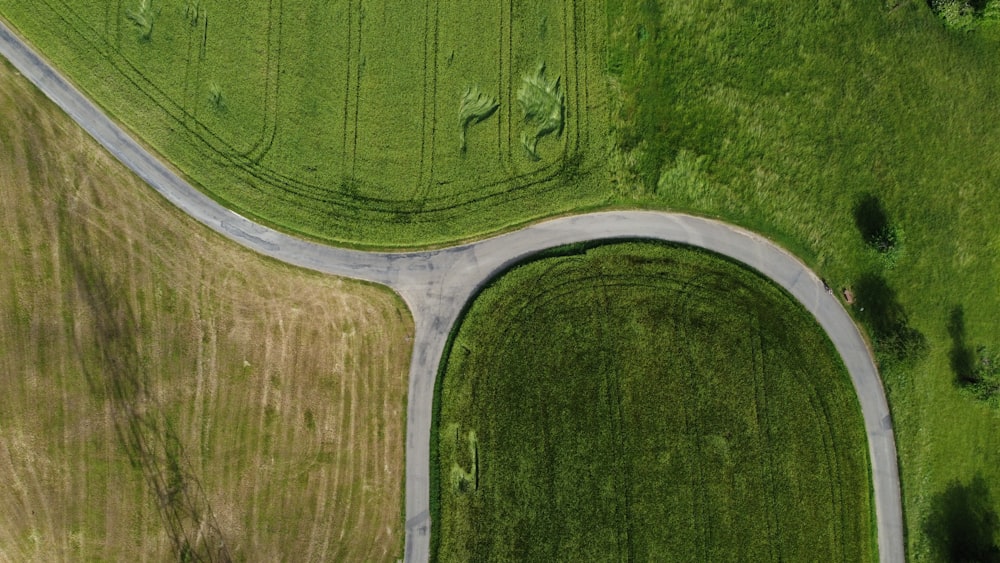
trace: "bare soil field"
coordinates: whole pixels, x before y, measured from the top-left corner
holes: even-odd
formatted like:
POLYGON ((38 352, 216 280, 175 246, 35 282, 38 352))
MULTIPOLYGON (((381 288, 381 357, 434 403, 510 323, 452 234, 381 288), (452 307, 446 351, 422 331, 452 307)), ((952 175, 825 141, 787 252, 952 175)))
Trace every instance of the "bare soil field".
POLYGON ((5 64, 0 69, 0 234, 0 397, 0 560, 284 560, 392 560, 402 554, 405 407, 412 321, 401 300, 384 288, 300 271, 257 256, 225 240, 181 214, 105 154, 69 120, 5 64))

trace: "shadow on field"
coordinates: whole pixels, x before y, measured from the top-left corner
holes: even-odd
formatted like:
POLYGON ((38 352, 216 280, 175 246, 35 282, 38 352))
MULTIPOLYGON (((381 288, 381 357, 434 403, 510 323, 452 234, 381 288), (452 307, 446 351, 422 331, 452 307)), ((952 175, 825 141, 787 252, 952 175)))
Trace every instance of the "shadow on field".
POLYGON ((943 492, 936 495, 931 502, 930 513, 924 523, 924 530, 934 549, 943 560, 951 562, 978 562, 991 563, 1000 562, 1000 549, 995 538, 1000 530, 1000 519, 995 509, 987 483, 981 476, 977 475, 967 485, 954 480, 943 492))
POLYGON ((896 243, 896 232, 880 200, 872 194, 865 194, 856 204, 853 211, 855 223, 865 243, 879 252, 886 253, 893 249, 896 243))
POLYGON ((881 276, 874 274, 866 274, 859 279, 854 286, 856 305, 860 319, 870 328, 879 352, 891 361, 906 362, 921 358, 926 354, 928 347, 926 339, 922 333, 910 326, 908 316, 898 300, 895 292, 881 276))
POLYGON ((985 345, 973 346, 967 342, 963 307, 957 306, 950 311, 947 329, 952 341, 952 346, 949 352, 950 365, 955 377, 955 385, 980 400, 989 402, 999 406, 997 399, 1000 395, 1000 356, 985 345))
POLYGON ((950 364, 956 378, 956 383, 961 386, 976 383, 975 362, 975 354, 973 348, 966 343, 966 337, 964 315, 964 309, 960 306, 956 306, 950 311, 947 329, 952 341, 952 345, 949 355, 950 364))
POLYGON ((182 443, 156 403, 150 388, 148 368, 140 354, 137 339, 140 329, 139 319, 121 285, 115 283, 100 268, 102 262, 93 249, 100 248, 79 225, 86 223, 76 218, 61 216, 61 251, 73 275, 75 294, 71 298, 80 298, 88 309, 80 323, 83 328, 75 336, 77 350, 90 391, 100 401, 109 405, 119 444, 127 455, 133 468, 141 471, 147 484, 156 496, 157 507, 178 560, 188 562, 230 562, 231 558, 201 485, 186 460, 182 443))

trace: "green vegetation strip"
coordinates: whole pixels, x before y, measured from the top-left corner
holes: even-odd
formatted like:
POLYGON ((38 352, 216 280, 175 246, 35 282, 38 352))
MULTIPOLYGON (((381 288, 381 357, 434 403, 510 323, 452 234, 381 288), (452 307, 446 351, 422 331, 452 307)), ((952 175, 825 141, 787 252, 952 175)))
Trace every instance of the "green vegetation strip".
POLYGON ((875 560, 876 550, 866 444, 858 404, 844 368, 820 328, 791 298, 753 272, 701 251, 652 243, 620 243, 553 253, 513 269, 486 288, 470 307, 454 334, 443 370, 432 458, 437 479, 433 492, 436 552, 439 560, 612 560, 875 560))

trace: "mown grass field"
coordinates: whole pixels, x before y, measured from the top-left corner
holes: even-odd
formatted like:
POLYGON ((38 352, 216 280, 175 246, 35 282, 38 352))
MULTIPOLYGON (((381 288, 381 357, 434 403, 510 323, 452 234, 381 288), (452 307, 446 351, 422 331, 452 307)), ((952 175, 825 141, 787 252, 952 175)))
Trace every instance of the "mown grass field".
POLYGON ((437 475, 435 529, 439 561, 544 560, 864 561, 877 559, 866 441, 858 403, 845 369, 816 322, 784 293, 753 272, 701 251, 652 243, 619 243, 542 258, 517 267, 489 285, 475 300, 453 336, 442 377, 432 460, 437 475))
POLYGON ((262 259, 192 222, 128 172, 6 64, 0 66, 0 234, 0 397, 0 561, 19 561, 396 560, 403 550, 403 473, 407 374, 412 323, 401 300, 383 288, 311 274, 262 259))
POLYGON ((84 90, 211 195, 238 210, 285 229, 346 245, 409 246, 447 242, 493 231, 555 212, 597 205, 607 198, 602 163, 609 146, 606 133, 608 109, 604 68, 607 20, 602 1, 529 3, 525 0, 454 2, 312 2, 303 0, 226 2, 219 0, 2 0, 0 13, 84 90), (532 132, 519 98, 523 83, 543 63, 550 78, 558 78, 562 95, 560 128, 544 137, 532 156, 521 137, 532 132), (464 151, 459 110, 463 93, 475 87, 498 102, 496 113, 470 126, 464 151))
POLYGON ((613 29, 611 65, 622 98, 614 126, 619 151, 614 170, 623 204, 690 210, 735 222, 782 241, 836 286, 866 292, 866 311, 855 310, 875 342, 897 430, 909 553, 914 561, 933 560, 951 550, 938 534, 940 513, 971 522, 981 516, 983 544, 1000 546, 996 515, 1000 510, 1000 411, 961 392, 952 355, 958 347, 1000 349, 1000 291, 1000 206, 996 197, 1000 176, 1000 113, 996 112, 1000 42, 993 27, 964 33, 947 28, 923 1, 877 2, 797 2, 766 0, 751 2, 647 2, 610 2, 609 18, 613 29), (900 240, 892 252, 880 254, 865 242, 857 210, 874 197, 900 240), (926 351, 901 358, 893 348, 899 337, 917 334, 926 351), (985 504, 949 505, 954 489, 970 491, 985 504), (962 319, 960 330, 950 330, 954 318, 962 319))

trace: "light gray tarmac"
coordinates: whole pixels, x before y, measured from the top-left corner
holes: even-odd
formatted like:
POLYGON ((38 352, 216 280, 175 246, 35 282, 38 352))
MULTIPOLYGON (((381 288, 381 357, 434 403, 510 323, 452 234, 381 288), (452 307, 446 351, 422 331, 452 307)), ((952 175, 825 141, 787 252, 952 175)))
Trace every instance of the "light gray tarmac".
POLYGON ((406 524, 405 561, 414 562, 428 561, 430 544, 429 487, 431 412, 435 378, 448 335, 468 299, 485 283, 515 263, 542 250, 564 244, 601 239, 647 238, 702 247, 748 265, 783 287, 815 317, 844 361, 858 396, 867 433, 872 470, 880 561, 893 563, 905 561, 901 495, 892 422, 882 384, 866 342, 839 301, 824 289, 822 281, 795 257, 761 236, 727 224, 688 215, 641 211, 613 211, 554 219, 475 243, 433 251, 386 253, 341 249, 303 240, 259 225, 221 206, 183 180, 120 128, 9 29, 0 22, 0 53, 110 152, 177 207, 224 236, 258 252, 284 262, 325 273, 371 281, 391 287, 403 297, 413 316, 416 330, 409 382, 406 451, 406 524))

